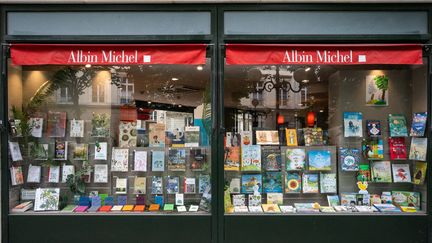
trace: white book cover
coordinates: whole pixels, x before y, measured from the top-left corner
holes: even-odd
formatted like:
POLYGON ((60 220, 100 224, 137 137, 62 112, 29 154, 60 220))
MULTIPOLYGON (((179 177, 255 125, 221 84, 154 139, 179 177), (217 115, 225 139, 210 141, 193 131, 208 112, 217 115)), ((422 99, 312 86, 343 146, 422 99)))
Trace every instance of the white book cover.
POLYGON ((43 118, 30 118, 29 120, 31 131, 31 135, 34 137, 42 138, 43 128, 43 118))
POLYGON ((117 171, 126 172, 128 171, 128 167, 129 151, 127 148, 121 148, 123 149, 117 148, 113 148, 112 155, 111 167, 111 171, 117 171))
POLYGON ((11 157, 12 157, 12 161, 19 161, 23 160, 20 148, 18 142, 13 142, 9 141, 9 146, 11 157))
POLYGON ((186 212, 187 211, 186 206, 182 205, 178 206, 177 207, 178 212, 186 212))
POLYGON ((196 193, 196 179, 194 178, 189 178, 185 177, 184 182, 184 193, 187 194, 192 194, 196 193))
POLYGON ((59 183, 60 173, 60 166, 50 166, 49 169, 49 173, 48 182, 53 183, 59 183))
POLYGON ((94 183, 108 183, 108 165, 106 164, 95 164, 94 167, 94 183))
POLYGON ((54 211, 58 210, 59 199, 60 195, 60 188, 38 188, 36 189, 35 198, 34 211, 54 211))
POLYGON ((197 205, 190 205, 189 212, 197 212, 199 208, 199 206, 197 205))
POLYGON ((245 206, 246 204, 246 199, 245 194, 237 194, 232 196, 233 204, 235 206, 245 206))
POLYGON ((27 180, 28 183, 40 183, 41 173, 41 166, 34 166, 30 164, 29 166, 27 180))
POLYGON ((200 127, 198 126, 187 126, 189 127, 185 127, 185 147, 199 147, 200 135, 200 127))
POLYGON ((234 212, 239 213, 245 213, 249 212, 248 207, 246 206, 234 206, 234 212))
POLYGON ((240 178, 232 178, 230 182, 230 188, 229 186, 230 193, 240 193, 240 178))
POLYGON ((288 205, 280 205, 279 207, 283 214, 284 213, 293 213, 297 210, 292 206, 288 205))
POLYGON ((11 176, 11 180, 12 186, 19 185, 23 184, 24 182, 22 168, 22 166, 16 166, 18 167, 13 166, 10 168, 11 176))
POLYGON ((252 140, 253 136, 252 131, 242 131, 240 132, 241 138, 241 146, 247 146, 252 145, 252 140))
POLYGON ((127 178, 116 178, 116 182, 115 191, 116 194, 126 194, 127 192, 127 178))
POLYGON ((134 156, 134 171, 147 171, 147 151, 135 151, 134 156))
POLYGON ((393 182, 411 182, 411 176, 409 164, 392 164, 393 180, 393 182))
POLYGON ((180 193, 176 193, 175 196, 175 205, 180 206, 184 205, 184 194, 180 193))
POLYGON ((97 142, 96 141, 95 146, 94 160, 107 160, 107 153, 108 143, 106 142, 97 142))
POLYGON ((70 121, 70 137, 84 137, 84 120, 76 120, 74 119, 70 121))
POLYGON ((67 178, 69 175, 73 175, 75 174, 75 170, 74 165, 69 165, 63 164, 62 169, 62 183, 66 183, 67 178))
POLYGON ((135 177, 134 184, 134 194, 146 194, 146 177, 135 177))
POLYGON ((263 211, 261 206, 249 206, 249 212, 254 213, 262 213, 263 211))

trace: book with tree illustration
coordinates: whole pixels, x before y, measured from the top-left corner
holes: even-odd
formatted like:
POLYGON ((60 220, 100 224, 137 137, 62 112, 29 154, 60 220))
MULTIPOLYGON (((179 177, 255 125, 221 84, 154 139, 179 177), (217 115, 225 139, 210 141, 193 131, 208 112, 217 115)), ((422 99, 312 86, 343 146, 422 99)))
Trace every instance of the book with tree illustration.
POLYGON ((241 170, 244 171, 261 171, 261 146, 259 145, 253 145, 249 146, 243 146, 241 150, 241 170))

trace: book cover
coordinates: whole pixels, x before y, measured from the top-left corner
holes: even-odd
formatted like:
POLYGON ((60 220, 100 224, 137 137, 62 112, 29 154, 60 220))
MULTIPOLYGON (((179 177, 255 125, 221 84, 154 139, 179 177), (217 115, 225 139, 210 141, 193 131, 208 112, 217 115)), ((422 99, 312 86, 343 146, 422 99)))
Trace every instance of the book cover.
POLYGON ((84 137, 84 120, 76 120, 74 119, 70 121, 70 137, 72 138, 80 137, 84 137))
POLYGON ((360 151, 359 149, 347 148, 342 148, 342 146, 339 150, 339 154, 341 167, 342 171, 357 171, 359 170, 360 158, 360 151))
POLYGON ((374 139, 364 139, 362 142, 362 153, 364 158, 370 160, 382 160, 384 157, 384 153, 383 140, 380 138, 376 138, 374 139))
POLYGON ((206 158, 206 150, 204 149, 194 148, 190 150, 190 169, 193 171, 203 171, 207 170, 208 166, 206 158))
POLYGON ((283 204, 283 194, 281 193, 267 193, 267 204, 275 204, 279 205, 283 204))
POLYGON ((35 202, 34 207, 34 211, 54 211, 58 210, 60 193, 60 188, 37 188, 36 191, 35 202))
POLYGON ((401 191, 393 191, 391 192, 393 204, 397 205, 398 206, 403 206, 414 207, 418 210, 420 210, 420 202, 421 204, 420 198, 420 194, 419 192, 401 191))
POLYGON ((144 212, 146 207, 145 205, 135 205, 134 209, 132 210, 135 212, 144 212))
POLYGON ((72 156, 73 158, 73 160, 87 160, 88 158, 88 144, 74 143, 72 156))
POLYGON ((308 166, 309 170, 313 171, 322 170, 331 170, 331 152, 327 150, 310 150, 308 153, 308 166))
POLYGON ((169 149, 168 154, 168 170, 173 171, 185 171, 186 169, 186 150, 184 149, 169 149))
POLYGON ((389 127, 390 137, 406 137, 408 136, 407 125, 406 119, 404 115, 400 114, 389 114, 388 119, 389 127))
POLYGON ((74 165, 69 165, 63 164, 62 169, 62 183, 66 183, 67 181, 67 177, 68 179, 69 175, 75 175, 75 169, 74 165))
POLYGON ((264 193, 282 193, 282 173, 280 172, 265 172, 263 175, 263 187, 264 193))
POLYGON ((250 194, 248 193, 253 193, 253 194, 262 192, 262 175, 260 174, 243 174, 241 178, 242 178, 241 193, 250 194))
POLYGON ((237 195, 232 195, 233 205, 236 206, 245 206, 246 204, 246 199, 245 194, 235 194, 237 195))
POLYGON ((146 194, 146 177, 135 177, 134 180, 134 194, 146 194))
POLYGON ((70 213, 74 212, 74 210, 79 206, 75 205, 68 205, 62 209, 61 212, 64 213, 70 213))
POLYGON ((122 211, 124 211, 128 212, 133 211, 134 207, 134 205, 124 205, 122 209, 122 211))
POLYGON ((387 106, 389 103, 388 98, 389 100, 389 78, 388 76, 383 74, 384 75, 367 75, 366 78, 365 98, 367 107, 368 106, 387 106))
POLYGON ((145 196, 143 195, 136 195, 135 202, 136 205, 145 205, 146 203, 145 196))
POLYGON ((172 147, 183 147, 185 146, 184 133, 184 127, 178 127, 173 130, 174 131, 169 131, 168 134, 168 136, 171 141, 172 147))
POLYGON ((405 142, 405 138, 403 137, 389 137, 388 139, 389 145, 390 159, 393 160, 406 160, 407 158, 407 152, 405 142))
POLYGON ((164 171, 165 163, 165 151, 152 151, 152 171, 164 171))
POLYGON ((410 132, 410 136, 415 137, 423 137, 425 134, 427 118, 427 112, 420 112, 418 113, 414 113, 413 116, 410 132))
MULTIPOLYGON (((164 201, 164 197, 161 195, 155 195, 154 198, 154 203, 160 206, 160 208, 163 207, 164 201)), ((150 208, 148 209, 151 209, 151 205, 150 208)))
POLYGON ((305 146, 320 146, 324 145, 323 137, 323 133, 322 128, 304 128, 303 130, 305 146))
POLYGON ((415 161, 414 164, 414 170, 413 179, 413 183, 417 185, 423 185, 425 180, 425 177, 427 169, 427 163, 423 162, 415 161))
POLYGON ((371 169, 372 181, 375 182, 392 182, 391 168, 390 161, 375 161, 371 163, 371 169))
POLYGON ((11 137, 22 137, 22 129, 21 120, 19 119, 10 119, 9 121, 9 125, 10 133, 11 137))
POLYGON ((173 211, 174 209, 174 204, 165 204, 163 210, 164 211, 173 211))
POLYGON ((55 145, 54 160, 67 160, 68 150, 68 142, 66 141, 55 141, 55 145))
POLYGON ((362 113, 360 112, 345 112, 343 113, 344 125, 344 137, 361 137, 363 136, 362 125, 362 113))
POLYGON ((43 121, 44 119, 40 117, 33 117, 29 119, 29 122, 31 130, 31 135, 34 137, 41 138, 43 133, 43 121))
POLYGON ((277 204, 262 204, 262 208, 265 213, 279 213, 281 212, 277 204))
POLYGON ((152 179, 152 186, 151 193, 154 194, 163 194, 163 186, 162 177, 160 176, 153 176, 152 179))
POLYGON ((337 195, 327 195, 327 197, 328 205, 332 207, 340 205, 340 203, 339 196, 337 195))
POLYGON ((426 161, 427 149, 427 138, 424 138, 412 137, 410 149, 409 154, 409 159, 411 160, 426 161))
POLYGON ((336 173, 320 173, 320 193, 337 193, 337 184, 336 173))
POLYGON ((10 167, 11 178, 11 182, 12 186, 24 184, 24 182, 22 166, 14 166, 10 167))
POLYGON ((175 202, 176 206, 180 206, 184 205, 184 194, 182 193, 176 193, 175 196, 175 202))
POLYGON ((164 124, 156 123, 150 123, 149 126, 149 147, 165 147, 165 135, 166 137, 165 130, 165 126, 164 124))
POLYGON ((303 193, 318 193, 319 191, 318 178, 318 174, 310 173, 305 173, 302 175, 302 179, 303 185, 302 184, 303 189, 303 193))
POLYGON ((198 126, 187 126, 189 127, 185 127, 185 135, 184 133, 185 139, 185 146, 188 147, 198 147, 200 142, 200 127, 198 126))
POLYGON ((381 124, 379 120, 366 120, 366 125, 367 133, 369 137, 381 136, 381 124))
POLYGON ((211 179, 210 175, 206 175, 200 174, 198 179, 199 183, 199 188, 198 193, 204 193, 207 189, 211 188, 210 179, 211 179))
POLYGON ((392 164, 393 180, 393 182, 397 183, 398 182, 411 182, 411 176, 409 164, 392 164))
POLYGON ((92 125, 91 136, 94 137, 110 137, 110 125, 111 125, 110 121, 110 117, 109 115, 104 113, 100 114, 98 114, 94 113, 92 119, 91 123, 92 125))
POLYGON ((258 206, 250 206, 248 207, 249 211, 249 212, 254 213, 263 213, 262 206, 260 205, 258 206))
POLYGON ((240 167, 240 147, 227 147, 226 149, 225 147, 224 166, 224 170, 227 171, 239 171, 240 167))
POLYGON ((283 214, 284 213, 295 213, 296 209, 292 206, 288 205, 279 205, 279 207, 283 214))
POLYGON ((45 143, 34 143, 32 142, 28 144, 29 150, 29 157, 33 159, 34 160, 48 160, 49 154, 49 144, 45 143))
POLYGON ((116 179, 115 188, 115 193, 118 194, 126 194, 127 192, 127 178, 121 178, 117 177, 116 179))
POLYGON ((149 137, 148 130, 147 130, 144 128, 137 128, 137 147, 149 147, 149 137))
POLYGON ((108 165, 106 164, 95 164, 94 167, 94 183, 107 183, 108 181, 108 165))
POLYGON ((111 170, 111 171, 115 171, 126 172, 128 171, 129 151, 129 149, 125 148, 113 148, 112 151, 111 170))
POLYGON ((66 112, 58 112, 48 111, 47 124, 47 132, 49 137, 65 137, 66 129, 66 112))
POLYGON ((254 206, 261 206, 262 204, 262 196, 260 194, 254 195, 256 194, 249 194, 248 197, 248 205, 249 207, 254 206))
POLYGON ((253 137, 252 131, 242 131, 240 132, 241 142, 241 146, 247 146, 252 145, 252 141, 253 137))
POLYGON ((9 141, 9 149, 12 160, 13 161, 19 161, 23 160, 22 153, 21 155, 21 150, 18 142, 13 142, 9 141))
POLYGON ((35 166, 31 164, 29 166, 27 177, 27 183, 40 183, 41 173, 41 166, 35 166))
POLYGON ((286 128, 286 136, 287 146, 298 146, 297 134, 297 130, 295 129, 290 129, 286 128))
POLYGON ((287 171, 298 170, 300 171, 305 169, 305 165, 306 153, 304 149, 289 149, 289 147, 286 151, 286 169, 287 171))
POLYGON ((371 177, 370 168, 369 164, 363 164, 359 165, 359 171, 357 176, 357 180, 360 181, 371 181, 371 177))
POLYGON ((225 147, 233 147, 233 133, 231 132, 226 132, 225 135, 225 147))
POLYGON ((130 122, 132 121, 120 121, 119 126, 119 147, 136 147, 137 145, 137 125, 136 121, 130 122))
POLYGON ((134 171, 141 171, 146 172, 147 170, 147 151, 136 151, 135 149, 134 156, 134 171))
POLYGON ((282 169, 282 165, 281 150, 277 148, 267 147, 263 147, 262 150, 262 159, 264 170, 269 171, 279 171, 282 169))
POLYGON ((357 194, 355 193, 341 193, 341 205, 344 206, 352 206, 357 205, 357 194))
POLYGON ((196 179, 194 178, 185 177, 184 180, 184 193, 187 194, 195 194, 196 192, 196 179))
POLYGON ((251 146, 246 146, 242 147, 241 152, 241 170, 244 171, 261 171, 261 146, 259 145, 249 145, 251 146))
POLYGON ((248 207, 243 205, 244 206, 234 206, 234 212, 239 213, 247 213, 249 212, 248 207))
POLYGON ((108 147, 108 143, 106 142, 100 142, 96 141, 94 150, 95 150, 94 156, 94 160, 107 160, 108 147))
POLYGON ((300 193, 302 188, 302 178, 300 173, 298 172, 287 172, 285 179, 285 193, 300 193))
POLYGON ((279 136, 278 131, 256 131, 256 144, 259 145, 279 145, 279 136))
POLYGON ((240 179, 241 178, 232 178, 230 182, 229 191, 231 193, 240 193, 241 184, 240 179))
POLYGON ((50 166, 49 167, 49 171, 48 182, 51 183, 59 183, 60 175, 60 166, 56 166, 52 165, 50 166))
POLYGON ((167 194, 174 194, 179 193, 179 177, 177 176, 168 176, 167 179, 167 183, 166 188, 167 194))

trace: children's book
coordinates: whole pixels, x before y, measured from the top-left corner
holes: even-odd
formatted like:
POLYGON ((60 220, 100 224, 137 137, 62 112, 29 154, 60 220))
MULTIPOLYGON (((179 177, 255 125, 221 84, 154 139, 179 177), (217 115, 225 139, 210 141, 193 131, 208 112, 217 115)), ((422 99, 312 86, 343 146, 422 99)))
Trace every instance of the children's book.
POLYGON ((166 188, 167 194, 175 194, 179 193, 179 177, 177 176, 168 176, 167 179, 167 183, 166 188))
POLYGON ((165 163, 164 164, 165 158, 165 151, 152 151, 152 171, 164 171, 165 163))
POLYGON ((48 112, 47 123, 47 132, 49 137, 63 137, 65 136, 66 128, 66 112, 56 112, 50 111, 48 112))
POLYGON ((261 193, 262 191, 262 175, 260 174, 243 174, 242 177, 241 193, 243 193, 247 194, 256 192, 261 193))
POLYGON ((357 205, 357 194, 355 193, 341 193, 341 203, 339 203, 343 206, 353 206, 357 205))
POLYGON ((50 167, 49 165, 49 171, 48 182, 51 183, 59 183, 60 177, 60 166, 51 165, 50 167))
POLYGON ((419 192, 401 191, 392 191, 391 194, 392 194, 392 198, 393 204, 394 204, 398 206, 405 206, 414 207, 418 210, 420 210, 420 202, 421 204, 420 198, 420 194, 419 192))
POLYGON ((380 160, 384 158, 384 153, 383 140, 380 138, 374 138, 372 139, 364 139, 362 142, 362 153, 364 158, 370 160, 380 160))
POLYGON ((173 171, 185 171, 186 169, 186 150, 184 149, 170 149, 168 152, 168 170, 173 171))
POLYGON ((304 149, 300 149, 296 148, 297 149, 292 149, 288 148, 286 151, 286 170, 288 171, 297 170, 301 171, 305 169, 305 165, 306 153, 304 149))
POLYGON ((313 171, 322 170, 331 170, 331 152, 327 150, 310 150, 308 153, 309 162, 308 166, 309 170, 313 171))
POLYGON ((320 173, 320 193, 337 193, 337 183, 336 174, 334 173, 320 173))
POLYGON ((165 136, 166 138, 165 129, 165 125, 160 123, 150 123, 149 126, 149 147, 165 147, 165 136))
POLYGON ((152 189, 151 193, 154 194, 162 194, 163 192, 163 186, 162 177, 160 176, 153 176, 152 179, 152 189))
POLYGON ((41 138, 43 133, 43 120, 45 120, 41 117, 33 117, 29 119, 29 122, 31 130, 31 134, 34 138, 35 137, 41 138))
POLYGON ((361 137, 363 136, 362 125, 362 113, 360 112, 344 112, 343 116, 344 120, 344 137, 361 137))
POLYGON ((185 146, 188 147, 199 147, 200 141, 200 127, 198 126, 189 126, 185 128, 185 135, 184 133, 185 139, 185 146))
POLYGON ((412 139, 409 154, 409 159, 411 160, 426 161, 427 149, 427 138, 412 137, 412 139))
POLYGON ((190 169, 193 171, 203 171, 207 170, 208 166, 206 158, 206 151, 205 149, 193 148, 190 151, 190 169))
POLYGON ((88 144, 74 143, 72 156, 73 158, 73 160, 87 160, 88 158, 88 144))
POLYGON ((401 212, 401 210, 392 204, 374 204, 373 206, 380 212, 401 212))
POLYGON ((262 159, 264 170, 269 171, 280 171, 282 166, 281 150, 277 148, 267 147, 263 147, 262 150, 262 159))
POLYGON ((95 150, 94 156, 94 160, 107 160, 108 143, 106 142, 100 142, 96 141, 95 144, 94 150, 95 150))
POLYGON ((60 193, 60 188, 36 188, 36 193, 34 207, 34 211, 54 211, 58 210, 60 193))
POLYGON ((302 178, 299 172, 287 172, 285 180, 285 193, 300 193, 302 188, 302 178))
POLYGON ((282 193, 282 173, 280 172, 266 172, 264 173, 263 174, 263 187, 264 193, 282 193))
POLYGON ((27 177, 27 183, 40 183, 41 173, 41 166, 35 166, 31 164, 29 166, 27 177))
POLYGON ((107 114, 106 113, 98 114, 94 113, 96 114, 93 114, 92 121, 91 120, 92 127, 91 136, 94 137, 109 137, 110 135, 110 124, 111 126, 110 120, 110 116, 107 114))
POLYGON ((18 142, 13 142, 9 141, 9 146, 10 154, 13 162, 14 161, 19 161, 23 160, 22 153, 21 155, 21 150, 18 142))
POLYGON ((77 137, 84 137, 84 120, 76 120, 74 119, 70 121, 70 137, 76 138, 77 137))
POLYGON ((322 128, 303 128, 305 146, 320 146, 324 144, 323 139, 323 133, 322 128))
POLYGON ((372 181, 375 182, 385 182, 389 183, 392 182, 391 168, 390 161, 373 161, 375 162, 371 162, 372 181))
POLYGON ((379 120, 366 120, 366 124, 367 132, 368 136, 371 137, 381 136, 381 124, 379 120))
POLYGON ((146 177, 135 177, 134 180, 134 194, 146 194, 146 177))
POLYGON ((203 193, 200 200, 199 207, 202 210, 206 212, 210 212, 211 210, 211 191, 209 186, 203 193))
POLYGON ((318 174, 310 173, 304 173, 302 176, 303 186, 302 184, 303 189, 303 193, 317 193, 319 192, 318 183, 318 174))
POLYGON ((184 205, 184 194, 182 193, 176 193, 175 196, 175 203, 177 206, 181 206, 184 205))
POLYGON ((184 193, 187 194, 195 194, 196 192, 196 179, 194 178, 185 177, 184 180, 184 193))
POLYGON ((227 171, 239 171, 240 165, 240 147, 227 147, 226 149, 225 147, 224 166, 224 170, 227 171))
POLYGON ((263 211, 261 205, 257 206, 249 206, 248 208, 250 213, 262 213, 263 211))
POLYGON ((408 136, 407 125, 406 119, 404 115, 400 114, 389 114, 388 119, 389 125, 389 129, 390 137, 406 137, 408 136))
POLYGON ((237 194, 232 196, 233 204, 235 206, 245 206, 246 204, 246 199, 245 194, 237 194))
POLYGON ((357 171, 359 170, 360 158, 360 151, 359 149, 347 148, 342 148, 342 146, 339 150, 340 163, 341 165, 342 171, 357 171))
POLYGON ((94 183, 107 183, 108 181, 108 165, 106 164, 95 164, 94 167, 94 183))
POLYGON ((252 131, 242 131, 240 132, 241 142, 241 146, 247 146, 252 145, 252 140, 253 138, 252 131))
POLYGON ((259 145, 279 145, 279 136, 278 131, 256 131, 256 144, 259 145))
POLYGON ((281 193, 267 193, 267 204, 273 204, 282 205, 283 203, 283 194, 281 193))
POLYGON ((67 160, 68 150, 68 142, 66 141, 55 141, 55 147, 54 160, 67 160))
POLYGON ((281 213, 281 212, 277 204, 262 204, 263 211, 266 213, 281 213))
POLYGON ((359 171, 357 176, 357 180, 360 181, 371 181, 371 177, 370 168, 369 164, 363 164, 359 165, 359 171))
POLYGON ((208 175, 200 174, 198 178, 199 183, 198 184, 199 186, 198 193, 204 193, 207 189, 211 187, 210 180, 210 175, 208 175))
POLYGON ((262 204, 262 198, 261 194, 249 194, 248 197, 248 204, 249 208, 251 206, 261 206, 262 204))
POLYGON ((411 176, 409 164, 392 164, 393 180, 393 182, 411 182, 411 176))
POLYGON ((240 193, 240 188, 241 188, 240 184, 241 184, 240 182, 240 178, 232 178, 230 182, 229 191, 231 193, 240 193))
POLYGON ((24 182, 22 167, 23 166, 14 166, 10 167, 11 178, 11 182, 12 186, 19 185, 23 184, 24 182))
POLYGON ((242 157, 241 158, 241 170, 244 171, 261 171, 261 146, 259 145, 252 145, 250 146, 246 146, 242 147, 241 152, 242 157))
POLYGON ((410 136, 415 137, 421 137, 425 135, 426 126, 427 118, 427 112, 421 112, 417 113, 414 113, 412 121, 412 123, 410 131, 410 136))
POLYGON ((112 151, 111 170, 112 171, 128 172, 129 153, 129 149, 125 148, 113 148, 112 151))
POLYGON ((177 127, 172 131, 168 133, 168 136, 171 140, 172 147, 183 147, 185 146, 184 133, 184 127, 177 127))
POLYGON ((327 195, 327 197, 328 205, 332 207, 340 205, 340 203, 339 196, 337 195, 327 195))
POLYGON ((136 121, 130 122, 132 121, 120 121, 119 126, 119 147, 136 147, 137 145, 137 125, 136 121))
POLYGON ((136 151, 135 149, 134 156, 134 171, 141 171, 146 172, 147 170, 147 151, 136 151))
POLYGON ((290 129, 286 128, 286 138, 287 146, 298 146, 297 134, 297 130, 295 129, 290 129))
POLYGON ((296 210, 293 206, 287 205, 279 205, 279 207, 283 214, 284 213, 295 213, 296 211, 296 210))
POLYGON ((406 160, 407 158, 407 152, 405 142, 405 138, 403 137, 391 137, 388 139, 389 145, 390 159, 393 160, 406 160))
POLYGON ((423 162, 415 161, 414 164, 414 170, 413 179, 413 183, 417 185, 421 185, 424 184, 427 167, 427 163, 423 162))

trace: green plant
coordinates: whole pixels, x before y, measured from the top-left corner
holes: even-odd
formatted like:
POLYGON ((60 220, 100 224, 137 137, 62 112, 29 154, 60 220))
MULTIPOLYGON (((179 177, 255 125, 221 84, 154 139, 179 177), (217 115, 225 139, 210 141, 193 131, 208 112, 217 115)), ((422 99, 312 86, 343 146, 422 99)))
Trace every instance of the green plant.
POLYGON ((385 100, 385 94, 388 89, 389 78, 385 75, 375 76, 374 80, 378 89, 382 90, 382 93, 381 100, 385 100))
POLYGON ((76 171, 76 173, 74 174, 68 175, 66 182, 71 192, 76 195, 84 195, 85 193, 85 176, 91 173, 92 169, 92 168, 87 161, 83 161, 83 164, 80 170, 76 171))

